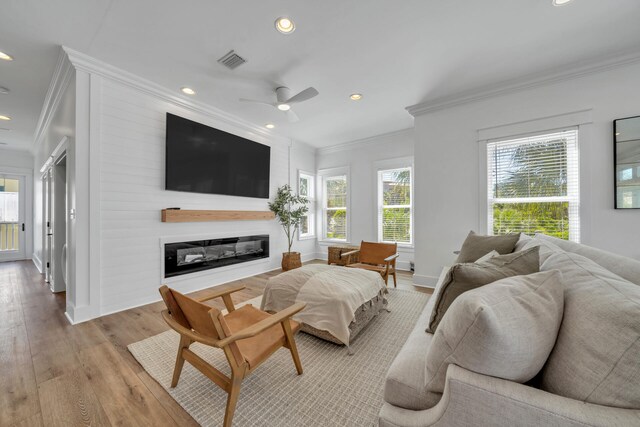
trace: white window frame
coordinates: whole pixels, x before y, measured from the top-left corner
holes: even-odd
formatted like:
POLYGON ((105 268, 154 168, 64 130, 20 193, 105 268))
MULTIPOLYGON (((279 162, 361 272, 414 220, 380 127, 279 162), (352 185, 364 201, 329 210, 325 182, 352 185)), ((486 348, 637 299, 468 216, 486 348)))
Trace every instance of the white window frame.
POLYGON ((338 168, 323 169, 318 171, 318 182, 320 186, 320 194, 321 206, 317 209, 320 218, 321 230, 319 241, 329 243, 335 242, 344 243, 350 243, 351 223, 351 184, 350 167, 336 167, 338 168), (326 225, 326 214, 327 210, 326 205, 326 180, 336 176, 346 176, 347 183, 346 212, 346 239, 331 239, 326 237, 327 228, 326 225))
POLYGON ((565 202, 569 202, 569 212, 574 212, 577 217, 569 218, 569 240, 575 242, 580 242, 581 229, 580 224, 582 214, 580 204, 580 177, 579 150, 580 130, 578 126, 569 126, 559 129, 551 129, 543 131, 533 132, 522 135, 516 135, 483 141, 481 153, 481 160, 484 164, 483 170, 485 175, 480 179, 481 186, 483 182, 485 188, 484 192, 486 205, 485 214, 486 234, 493 235, 493 204, 500 203, 524 203, 565 202), (567 168, 567 196, 548 197, 502 198, 492 198, 492 192, 489 188, 491 182, 489 164, 487 159, 489 143, 502 142, 528 137, 538 136, 557 133, 563 131, 576 131, 576 141, 575 150, 567 150, 567 164, 572 163, 576 165, 575 169, 567 168))
POLYGON ((402 242, 398 242, 398 247, 410 248, 414 248, 415 224, 414 218, 415 212, 415 201, 414 180, 415 170, 413 157, 403 157, 401 158, 391 159, 375 162, 375 184, 377 189, 375 202, 377 238, 379 242, 384 242, 382 239, 383 234, 382 225, 382 203, 383 199, 382 192, 382 183, 380 178, 382 172, 390 170, 410 168, 411 176, 411 197, 410 210, 411 214, 410 221, 410 228, 411 232, 410 243, 402 242))
POLYGON ((314 174, 298 169, 297 180, 297 191, 300 196, 300 182, 302 178, 308 179, 308 195, 304 196, 309 200, 308 206, 309 210, 307 214, 308 228, 309 232, 304 234, 298 229, 298 240, 307 240, 316 238, 316 223, 315 219, 316 213, 316 191, 315 184, 317 180, 314 174))

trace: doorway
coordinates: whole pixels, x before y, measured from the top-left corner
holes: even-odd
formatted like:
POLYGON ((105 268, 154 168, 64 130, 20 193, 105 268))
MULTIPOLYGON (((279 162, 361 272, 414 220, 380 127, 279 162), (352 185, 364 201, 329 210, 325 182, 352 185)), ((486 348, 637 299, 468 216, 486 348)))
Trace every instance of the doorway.
POLYGON ((4 174, 0 172, 0 261, 8 261, 25 259, 25 207, 26 195, 25 176, 8 174, 4 174))
POLYGON ((67 258, 67 186, 66 155, 64 152, 46 171, 43 176, 44 216, 43 227, 43 235, 45 281, 49 283, 50 290, 55 293, 66 291, 68 273, 67 258))

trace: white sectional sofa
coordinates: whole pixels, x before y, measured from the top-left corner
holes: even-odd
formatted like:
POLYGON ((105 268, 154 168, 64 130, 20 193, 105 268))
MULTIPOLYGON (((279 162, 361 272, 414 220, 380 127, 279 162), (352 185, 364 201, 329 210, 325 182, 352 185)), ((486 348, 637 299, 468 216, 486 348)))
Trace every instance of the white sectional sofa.
POLYGON ((385 401, 379 415, 379 423, 381 427, 402 426, 420 427, 430 426, 640 426, 640 268, 640 262, 594 248, 545 236, 537 236, 530 241, 519 241, 516 250, 539 244, 541 271, 553 269, 562 271, 565 282, 565 310, 555 346, 536 382, 527 385, 475 373, 455 365, 449 365, 443 394, 434 393, 426 389, 427 379, 426 358, 434 335, 424 332, 436 298, 431 298, 410 336, 389 369, 385 385, 385 401))

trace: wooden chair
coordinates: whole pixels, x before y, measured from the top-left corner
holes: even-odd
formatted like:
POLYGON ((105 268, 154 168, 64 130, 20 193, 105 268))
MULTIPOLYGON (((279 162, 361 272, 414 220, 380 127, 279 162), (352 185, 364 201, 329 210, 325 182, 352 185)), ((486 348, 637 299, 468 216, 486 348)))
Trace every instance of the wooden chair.
POLYGON ((397 252, 397 244, 368 242, 362 241, 360 249, 344 253, 340 256, 347 258, 346 267, 357 268, 380 272, 387 286, 389 275, 393 275, 394 287, 397 287, 396 266, 396 259, 400 256, 397 252), (352 263, 350 258, 359 253, 359 262, 352 263))
POLYGON ((232 419, 243 379, 282 346, 290 350, 298 375, 303 373, 294 337, 301 325, 290 318, 305 307, 306 303, 297 303, 275 314, 270 314, 248 305, 235 309, 230 294, 245 287, 237 286, 213 293, 203 298, 193 299, 162 285, 160 292, 167 307, 161 314, 170 327, 181 335, 171 387, 175 387, 178 383, 185 359, 229 394, 228 395, 223 427, 231 426, 232 419), (231 377, 228 377, 190 350, 189 346, 196 341, 206 345, 222 349, 231 368, 231 377), (223 315, 219 309, 202 303, 221 296, 229 314, 223 315))

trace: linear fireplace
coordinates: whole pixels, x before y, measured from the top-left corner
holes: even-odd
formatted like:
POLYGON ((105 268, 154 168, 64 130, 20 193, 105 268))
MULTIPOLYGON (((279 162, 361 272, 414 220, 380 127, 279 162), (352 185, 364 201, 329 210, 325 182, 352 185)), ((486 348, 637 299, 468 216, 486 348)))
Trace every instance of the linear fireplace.
POLYGON ((172 243, 165 243, 164 248, 164 277, 167 278, 200 271, 236 264, 269 257, 269 235, 255 235, 253 236, 246 236, 172 243))

